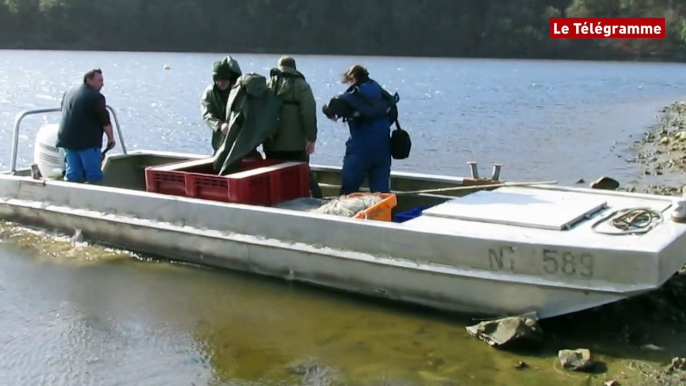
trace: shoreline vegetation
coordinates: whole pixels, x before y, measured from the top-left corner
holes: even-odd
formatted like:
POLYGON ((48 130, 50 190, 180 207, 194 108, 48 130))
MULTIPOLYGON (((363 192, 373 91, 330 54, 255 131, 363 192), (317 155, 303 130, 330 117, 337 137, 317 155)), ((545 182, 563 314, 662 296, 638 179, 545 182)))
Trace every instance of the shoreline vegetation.
POLYGON ((379 0, 370 6, 368 1, 350 0, 344 5, 332 0, 242 0, 229 2, 218 0, 178 0, 172 3, 158 0, 121 0, 113 3, 102 0, 0 0, 0 49, 20 49, 177 52, 231 52, 277 54, 353 55, 482 58, 649 61, 686 62, 686 2, 670 0, 589 1, 581 0, 471 0, 457 1, 379 0), (665 17, 667 35, 665 39, 550 39, 549 21, 552 17, 665 17))

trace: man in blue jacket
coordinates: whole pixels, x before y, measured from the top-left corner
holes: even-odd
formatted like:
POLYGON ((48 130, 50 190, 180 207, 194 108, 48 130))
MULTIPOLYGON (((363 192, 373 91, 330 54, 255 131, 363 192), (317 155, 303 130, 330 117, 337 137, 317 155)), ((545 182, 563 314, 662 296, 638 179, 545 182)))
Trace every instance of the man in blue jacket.
POLYGON ((390 127, 394 120, 392 116, 394 105, 388 94, 377 82, 369 78, 368 70, 359 65, 353 65, 344 75, 342 82, 350 85, 347 91, 332 98, 328 104, 323 106, 323 111, 326 116, 334 121, 340 118, 347 122, 350 133, 343 162, 342 172, 341 195, 346 195, 358 191, 365 177, 368 177, 370 192, 386 193, 390 191, 391 148, 390 127))

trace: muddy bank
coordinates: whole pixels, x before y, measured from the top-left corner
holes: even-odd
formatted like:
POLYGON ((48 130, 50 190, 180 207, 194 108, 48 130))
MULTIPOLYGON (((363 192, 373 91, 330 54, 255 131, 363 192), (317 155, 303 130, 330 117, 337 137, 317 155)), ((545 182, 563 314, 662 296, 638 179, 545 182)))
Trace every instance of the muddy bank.
POLYGON ((617 386, 621 385, 662 386, 686 385, 686 297, 686 266, 678 272, 661 288, 650 293, 581 312, 535 322, 524 318, 516 317, 481 322, 477 325, 466 327, 471 335, 485 342, 495 350, 514 354, 518 360, 512 363, 510 371, 529 371, 536 380, 545 377, 540 359, 547 358, 549 365, 570 382, 585 379, 588 385, 617 386))

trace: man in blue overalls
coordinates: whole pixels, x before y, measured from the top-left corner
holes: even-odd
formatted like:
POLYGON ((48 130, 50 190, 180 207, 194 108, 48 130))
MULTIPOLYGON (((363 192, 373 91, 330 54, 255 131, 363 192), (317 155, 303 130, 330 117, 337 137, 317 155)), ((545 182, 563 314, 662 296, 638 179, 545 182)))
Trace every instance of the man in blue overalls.
POLYGON ((346 147, 342 170, 342 180, 340 194, 345 195, 358 191, 366 176, 368 178, 370 191, 376 193, 388 193, 390 189, 391 149, 390 128, 393 121, 390 112, 393 105, 390 99, 384 96, 384 91, 378 83, 370 78, 367 70, 359 65, 354 65, 345 73, 342 82, 350 85, 347 91, 334 97, 328 104, 323 106, 323 112, 329 118, 335 120, 342 117, 348 124, 350 135, 346 147))

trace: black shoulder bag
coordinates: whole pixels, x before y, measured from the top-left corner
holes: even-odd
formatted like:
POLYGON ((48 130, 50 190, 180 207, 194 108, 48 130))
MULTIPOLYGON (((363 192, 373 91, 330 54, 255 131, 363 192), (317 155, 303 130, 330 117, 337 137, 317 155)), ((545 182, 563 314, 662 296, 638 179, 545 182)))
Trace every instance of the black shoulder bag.
MULTIPOLYGON (((391 100, 391 106, 387 112, 395 126, 395 130, 393 130, 390 137, 391 155, 393 159, 402 160, 408 158, 411 150, 412 143, 409 133, 401 128, 398 119, 398 113, 397 104, 399 101, 399 96, 397 92, 393 95, 392 95, 382 88, 382 92, 385 98, 391 100)), ((355 87, 355 94, 367 104, 372 104, 355 87)))

